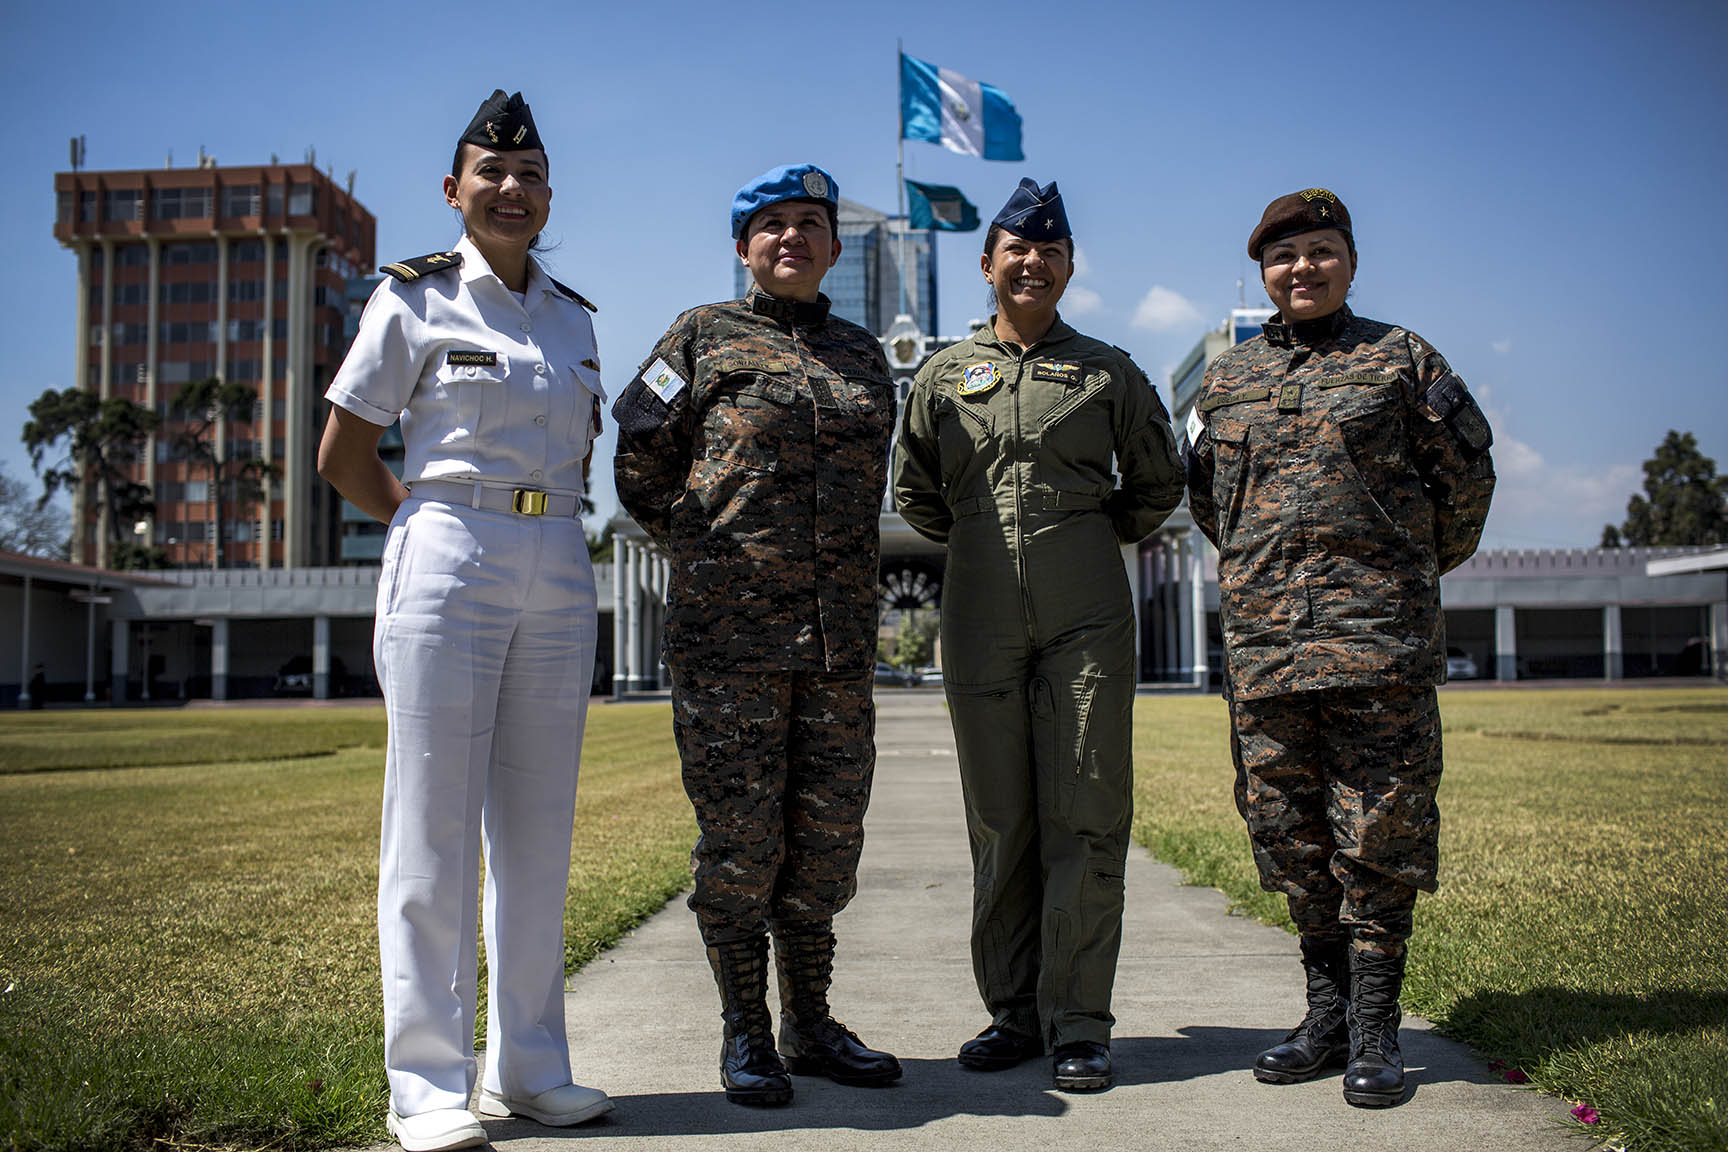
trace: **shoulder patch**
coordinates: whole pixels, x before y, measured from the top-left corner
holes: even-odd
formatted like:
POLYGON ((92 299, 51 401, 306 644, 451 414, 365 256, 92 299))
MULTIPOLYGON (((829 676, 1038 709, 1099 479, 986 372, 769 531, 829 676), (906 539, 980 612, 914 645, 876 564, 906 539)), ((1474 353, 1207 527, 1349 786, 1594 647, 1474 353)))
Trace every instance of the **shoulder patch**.
POLYGON ((597 307, 578 293, 566 285, 548 276, 551 283, 559 292, 582 306, 592 313, 597 313, 597 307))
POLYGON ((401 282, 408 283, 430 274, 460 268, 463 261, 462 255, 454 250, 422 256, 381 266, 380 270, 401 282))

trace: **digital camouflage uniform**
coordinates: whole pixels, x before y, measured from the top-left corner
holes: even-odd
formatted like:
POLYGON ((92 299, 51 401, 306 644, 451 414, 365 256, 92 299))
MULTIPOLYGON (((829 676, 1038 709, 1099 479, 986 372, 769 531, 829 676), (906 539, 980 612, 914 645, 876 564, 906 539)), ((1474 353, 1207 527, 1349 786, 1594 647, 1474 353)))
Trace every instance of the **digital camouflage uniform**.
POLYGON ((1436 886, 1441 735, 1434 688, 1444 680, 1444 625, 1439 596, 1439 577, 1476 550, 1494 485, 1489 426, 1462 383, 1432 346, 1404 329, 1354 316, 1347 307, 1314 321, 1288 326, 1275 317, 1263 335, 1225 351, 1210 364, 1185 437, 1190 506, 1196 523, 1219 550, 1219 590, 1234 731, 1238 806, 1247 822, 1263 887, 1284 892, 1303 936, 1335 939, 1347 933, 1356 948, 1401 955, 1417 893, 1436 886))
POLYGON ((997 1025, 1056 1044, 1109 1041, 1111 994, 1120 939, 1124 868, 1132 806, 1131 726, 1135 678, 1134 612, 1121 549, 1161 525, 1181 498, 1182 484, 1167 412, 1146 378, 1125 352, 1078 333, 1058 318, 1044 338, 1023 352, 986 329, 931 358, 920 370, 904 412, 894 477, 897 507, 917 532, 948 547, 941 622, 944 680, 957 742, 975 875, 972 952, 979 990, 997 1025))
POLYGON ((679 316, 617 403, 616 487, 622 504, 672 561, 663 650, 672 673, 675 734, 700 832, 693 854, 695 889, 689 901, 708 944, 758 935, 770 921, 824 920, 842 909, 853 894, 874 762, 873 685, 880 513, 895 400, 880 345, 865 329, 828 314, 827 301, 796 303, 754 292, 743 300, 698 307, 679 316))

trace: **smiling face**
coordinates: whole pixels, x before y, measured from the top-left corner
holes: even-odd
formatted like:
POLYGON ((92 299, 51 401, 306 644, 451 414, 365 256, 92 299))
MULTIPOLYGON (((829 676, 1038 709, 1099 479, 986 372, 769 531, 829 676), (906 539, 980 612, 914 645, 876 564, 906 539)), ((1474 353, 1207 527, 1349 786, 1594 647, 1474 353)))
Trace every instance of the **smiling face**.
POLYGON ((990 283, 1002 310, 1011 315, 1053 315, 1073 272, 1071 240, 1032 241, 1003 230, 998 235, 991 250, 980 258, 985 280, 990 283))
POLYGON ((464 143, 459 153, 459 174, 444 177, 444 192, 448 203, 460 211, 467 233, 496 268, 506 257, 518 263, 548 221, 551 195, 546 157, 540 150, 497 152, 464 143))
POLYGON ((1262 276, 1268 296, 1286 322, 1296 322, 1323 318, 1343 307, 1355 270, 1355 260, 1343 233, 1335 228, 1296 234, 1267 245, 1261 255, 1262 276))
POLYGON ((822 279, 841 254, 841 244, 834 231, 827 207, 818 201, 788 200, 768 205, 752 215, 736 245, 737 256, 748 266, 759 289, 778 298, 815 301, 822 279))

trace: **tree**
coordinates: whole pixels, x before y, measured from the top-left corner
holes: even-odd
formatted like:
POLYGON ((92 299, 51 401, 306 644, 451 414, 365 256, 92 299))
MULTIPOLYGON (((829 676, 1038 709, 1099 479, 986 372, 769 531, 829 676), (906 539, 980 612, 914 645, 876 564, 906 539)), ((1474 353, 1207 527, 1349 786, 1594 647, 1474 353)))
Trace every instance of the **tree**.
POLYGON ((938 612, 926 610, 922 612, 909 611, 902 626, 896 648, 896 662, 904 668, 917 668, 929 665, 934 656, 935 644, 940 628, 940 617, 938 612))
POLYGON ((1728 478, 1717 477, 1715 461, 1700 452, 1693 434, 1670 430, 1651 458, 1644 463, 1644 496, 1634 495, 1628 501, 1626 519, 1621 526, 1604 525, 1602 547, 1716 545, 1728 543, 1728 478))
POLYGON ((33 496, 27 483, 14 477, 0 464, 0 549, 35 556, 64 560, 69 556, 69 527, 66 515, 44 495, 40 498, 33 496))
POLYGON ((268 495, 268 486, 280 475, 277 465, 248 455, 238 458, 217 451, 215 431, 219 421, 249 422, 258 397, 251 387, 212 376, 200 381, 190 381, 181 386, 174 400, 175 408, 185 415, 185 422, 171 441, 177 457, 204 466, 215 508, 216 529, 212 537, 211 567, 222 567, 223 529, 227 522, 226 506, 231 499, 236 514, 249 511, 268 495))
POLYGON ((111 543, 110 562, 116 566, 149 566, 151 549, 132 543, 130 523, 153 514, 154 504, 148 487, 131 480, 129 470, 160 421, 155 413, 123 397, 99 398, 95 393, 73 387, 61 391, 47 390, 28 407, 31 418, 23 427, 22 440, 30 452, 32 465, 43 480, 45 500, 62 490, 85 489, 89 508, 97 513, 111 543), (44 459, 56 449, 61 457, 44 470, 44 459))

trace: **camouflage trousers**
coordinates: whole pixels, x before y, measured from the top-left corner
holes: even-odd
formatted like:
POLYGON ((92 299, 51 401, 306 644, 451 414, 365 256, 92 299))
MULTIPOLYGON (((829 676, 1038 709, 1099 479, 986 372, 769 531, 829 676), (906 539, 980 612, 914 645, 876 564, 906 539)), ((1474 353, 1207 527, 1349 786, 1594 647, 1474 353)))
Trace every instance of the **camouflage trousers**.
POLYGON ((1286 893, 1292 918, 1304 937, 1349 937, 1355 948, 1399 955, 1411 932, 1417 892, 1436 889, 1439 817, 1435 796, 1442 772, 1441 729, 1434 688, 1380 687, 1311 691, 1231 702, 1237 805, 1247 824, 1262 887, 1286 893))
POLYGON ((728 672, 678 666, 673 669, 674 732, 682 763, 684 787, 693 805, 700 832, 691 856, 695 888, 689 899, 706 945, 761 935, 771 922, 828 919, 844 908, 854 894, 875 758, 872 672, 832 674, 796 672, 728 672))

